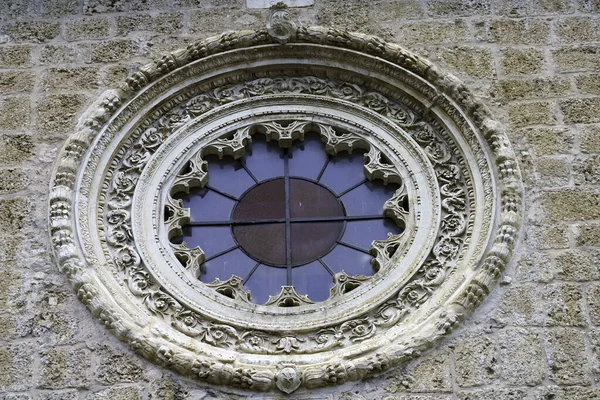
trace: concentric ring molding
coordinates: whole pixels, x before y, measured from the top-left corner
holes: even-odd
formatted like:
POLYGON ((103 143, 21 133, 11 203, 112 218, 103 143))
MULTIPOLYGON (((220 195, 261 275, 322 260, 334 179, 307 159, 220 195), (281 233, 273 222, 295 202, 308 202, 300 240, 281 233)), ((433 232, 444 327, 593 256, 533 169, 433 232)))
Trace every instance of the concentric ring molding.
MULTIPOLYGON (((509 261, 521 223, 522 205, 522 182, 512 149, 500 125, 460 81, 422 58, 376 37, 324 27, 300 27, 286 32, 270 30, 230 32, 192 44, 140 69, 116 89, 105 92, 83 117, 59 155, 51 183, 49 224, 51 237, 60 270, 65 273, 81 301, 111 332, 148 360, 211 383, 262 391, 279 390, 289 393, 301 387, 312 388, 362 379, 411 359, 448 334, 483 301, 509 261), (453 206, 445 184, 460 172, 466 222, 455 249, 436 242, 437 254, 449 261, 446 269, 428 262, 412 266, 413 275, 394 292, 356 305, 356 309, 364 312, 341 318, 338 325, 317 324, 311 332, 265 332, 277 338, 275 346, 263 351, 248 350, 243 333, 244 323, 202 316, 202 307, 191 308, 167 290, 147 291, 156 279, 144 269, 144 278, 123 275, 133 264, 142 265, 136 254, 124 254, 115 262, 108 242, 115 239, 152 245, 159 237, 132 237, 131 231, 110 237, 111 222, 141 224, 151 222, 160 231, 163 182, 149 187, 145 180, 136 182, 141 190, 119 186, 122 196, 112 203, 107 190, 119 179, 119 165, 149 177, 147 167, 157 160, 154 155, 166 151, 180 134, 196 122, 198 127, 187 131, 201 136, 204 120, 217 113, 223 122, 245 99, 223 96, 224 89, 263 80, 308 79, 327 80, 329 94, 285 91, 280 101, 295 105, 314 96, 316 102, 331 103, 333 109, 354 108, 357 121, 382 121, 400 131, 407 140, 430 139, 446 145, 448 160, 436 159, 439 148, 421 145, 437 177, 443 211, 453 206), (204 92, 220 103, 180 125, 164 118, 167 113, 204 92), (161 122, 170 135, 142 160, 124 159, 133 152, 145 130, 161 122), (388 106, 406 107, 415 118, 403 120, 362 97, 345 98, 334 89, 345 82, 365 95, 373 93, 388 106), (137 196, 143 198, 132 207, 151 201, 150 220, 139 220, 144 213, 126 211, 126 203, 137 196), (444 278, 434 286, 423 285, 436 280, 434 272, 444 278), (310 349, 298 343, 315 342, 310 349)), ((256 101, 277 100, 277 95, 256 94, 256 101)), ((452 230, 444 220, 432 234, 452 230)), ((388 151, 400 148, 389 142, 388 151)), ((416 178, 416 185, 431 185, 416 178)), ((165 250, 164 259, 173 256, 165 250)))

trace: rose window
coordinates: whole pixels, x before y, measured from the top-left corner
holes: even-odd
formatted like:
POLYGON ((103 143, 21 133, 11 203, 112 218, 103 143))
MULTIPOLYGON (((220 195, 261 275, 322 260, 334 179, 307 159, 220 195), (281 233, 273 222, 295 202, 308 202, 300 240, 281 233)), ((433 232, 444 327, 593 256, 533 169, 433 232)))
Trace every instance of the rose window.
POLYGON ((522 222, 522 182, 514 153, 502 127, 460 81, 423 58, 374 36, 315 26, 295 27, 287 10, 272 8, 268 27, 257 31, 230 32, 189 45, 141 68, 114 89, 106 91, 84 115, 59 156, 53 174, 50 197, 49 227, 58 264, 92 315, 141 356, 164 367, 238 394, 252 391, 305 391, 370 377, 418 356, 450 333, 484 301, 510 261, 522 222))
MULTIPOLYGON (((327 155, 318 135, 313 133, 290 147, 281 149, 274 142, 267 142, 262 135, 254 135, 252 144, 248 144, 245 156, 236 161, 232 158, 219 159, 215 155, 208 158, 208 182, 204 187, 193 190, 191 195, 182 197, 184 207, 190 209, 190 222, 181 229, 183 234, 172 238, 171 242, 202 249, 205 259, 199 270, 201 282, 217 284, 236 276, 250 292, 255 303, 268 303, 269 297, 276 298, 284 286, 293 287, 305 302, 323 301, 329 298, 336 274, 346 274, 362 280, 376 272, 369 249, 374 240, 387 238, 388 234, 399 235, 404 229, 404 220, 395 221, 383 215, 384 205, 401 186, 395 183, 384 184, 380 181, 369 181, 363 172, 365 153, 358 151, 350 154, 346 152, 333 156, 327 155)), ((404 196, 403 212, 409 213, 408 199, 404 196)), ((288 300, 287 306, 299 305, 297 301, 288 300)))

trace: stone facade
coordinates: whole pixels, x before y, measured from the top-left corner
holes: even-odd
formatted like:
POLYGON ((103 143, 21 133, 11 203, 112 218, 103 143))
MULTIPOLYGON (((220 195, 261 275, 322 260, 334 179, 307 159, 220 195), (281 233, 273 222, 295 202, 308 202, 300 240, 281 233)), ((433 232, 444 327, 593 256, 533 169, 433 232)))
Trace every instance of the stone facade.
MULTIPOLYGON (((331 26, 378 35, 428 58, 461 78, 493 111, 506 126, 519 159, 525 185, 525 229, 515 257, 500 284, 463 326, 431 351, 404 366, 364 381, 297 395, 302 399, 600 399, 600 312, 600 187, 600 47, 599 42, 600 4, 595 0, 517 1, 398 1, 316 0, 312 6, 291 9, 297 23, 331 26)), ((48 192, 51 169, 57 154, 82 112, 106 89, 160 54, 222 31, 263 28, 268 11, 258 8, 247 8, 243 0, 51 0, 7 0, 0 3, 0 264, 0 302, 5 306, 0 316, 0 399, 195 399, 248 398, 252 394, 203 385, 151 364, 133 353, 92 318, 57 269, 47 232, 48 192)))

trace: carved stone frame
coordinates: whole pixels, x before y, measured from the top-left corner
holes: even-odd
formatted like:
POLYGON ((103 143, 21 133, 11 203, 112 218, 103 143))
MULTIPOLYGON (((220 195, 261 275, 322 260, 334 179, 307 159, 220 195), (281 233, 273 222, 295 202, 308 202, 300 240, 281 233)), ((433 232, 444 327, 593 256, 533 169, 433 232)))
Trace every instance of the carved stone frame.
MULTIPOLYGON (((474 98, 462 83, 425 60, 377 37, 320 27, 295 27, 280 9, 268 30, 231 32, 190 45, 140 69, 115 90, 109 90, 86 112, 58 158, 50 188, 50 232, 60 270, 66 274, 81 301, 110 331, 147 359, 207 382, 262 391, 320 387, 371 376, 413 358, 452 331, 489 293, 510 258, 521 223, 522 183, 514 155, 505 134, 485 106, 474 98), (366 283, 356 277, 338 276, 338 280, 354 279, 357 289, 340 297, 329 316, 318 305, 306 304, 291 308, 248 306, 238 281, 225 282, 228 292, 235 291, 234 300, 222 295, 223 284, 198 286, 192 275, 203 253, 183 248, 169 248, 168 235, 184 221, 186 211, 168 197, 172 186, 203 183, 202 151, 209 149, 239 158, 249 134, 245 128, 291 120, 305 121, 338 132, 322 135, 329 152, 347 150, 347 144, 331 141, 345 135, 370 152, 365 169, 370 179, 403 179, 406 191, 393 197, 387 211, 393 216, 400 195, 411 195, 411 215, 401 252, 384 259, 373 243, 382 273, 366 283), (277 316, 277 321, 264 330, 243 315, 252 311, 277 316), (194 176, 180 177, 181 166, 192 160, 194 176), (410 267, 400 268, 404 256, 412 251, 415 255, 410 267), (385 154, 386 164, 371 165, 377 151, 385 154), (187 269, 175 262, 177 255, 188 260, 187 269), (173 213, 165 225, 165 207, 173 213), (298 316, 313 312, 316 318, 298 316)), ((292 141, 278 135, 280 147, 292 141)))

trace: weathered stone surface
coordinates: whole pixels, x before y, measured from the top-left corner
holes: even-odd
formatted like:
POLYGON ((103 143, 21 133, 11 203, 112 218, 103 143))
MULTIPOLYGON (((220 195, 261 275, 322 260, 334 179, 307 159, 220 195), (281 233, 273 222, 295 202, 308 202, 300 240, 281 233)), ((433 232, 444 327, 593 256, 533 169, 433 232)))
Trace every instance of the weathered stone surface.
POLYGON ((588 309, 592 325, 600 325, 600 284, 595 283, 588 287, 587 292, 588 309))
POLYGON ((545 319, 542 304, 540 303, 541 295, 540 287, 533 283, 524 283, 520 284, 515 284, 510 286, 503 295, 492 319, 501 326, 507 325, 524 326, 538 326, 543 325, 545 319))
POLYGON ((83 0, 83 13, 89 15, 99 13, 105 13, 125 11, 126 6, 127 2, 124 0, 83 0))
POLYGON ((546 353, 548 360, 549 372, 549 376, 552 381, 560 385, 588 385, 591 380, 589 368, 587 361, 582 362, 582 360, 587 360, 583 333, 579 330, 571 329, 558 329, 548 331, 546 335, 546 353))
POLYGON ((35 355, 33 346, 29 346, 16 343, 13 345, 4 345, 0 346, 0 391, 21 391, 30 389, 35 385, 34 374, 34 359, 35 355))
POLYGON ((99 87, 98 68, 90 67, 80 67, 74 68, 53 68, 45 70, 42 74, 42 80, 41 85, 46 91, 61 90, 69 90, 96 89, 99 87))
POLYGON ((2 29, 2 33, 7 34, 13 41, 21 42, 42 43, 53 39, 59 35, 59 23, 53 22, 34 21, 32 22, 19 22, 12 24, 5 25, 2 29))
POLYGON ((539 124, 553 125, 556 121, 556 117, 554 109, 555 105, 549 102, 535 102, 533 103, 513 103, 509 105, 509 118, 511 125, 518 127, 539 124))
MULTIPOLYGON (((599 2, 595 0, 515 0, 462 2, 441 0, 327 1, 315 0, 315 6, 291 10, 297 23, 326 25, 379 35, 415 50, 467 79, 467 85, 484 97, 497 117, 504 118, 528 180, 526 185, 528 221, 513 269, 506 270, 513 283, 498 290, 478 316, 452 339, 456 350, 439 347, 384 376, 353 384, 341 393, 313 391, 304 398, 335 400, 403 399, 408 400, 459 399, 600 400, 600 314, 600 155, 600 106, 595 96, 600 96, 599 2)), ((13 131, 0 134, 0 389, 0 400, 139 399, 217 399, 234 397, 141 361, 95 324, 54 266, 48 240, 46 193, 52 160, 87 103, 106 87, 112 87, 147 60, 201 38, 234 29, 263 29, 266 10, 248 10, 245 0, 0 0, 0 130, 13 131)))
POLYGON ((560 41, 567 43, 575 43, 596 42, 600 40, 600 30, 598 29, 599 19, 587 17, 571 17, 560 20, 557 24, 556 33, 560 41))
POLYGON ((570 90, 570 81, 566 78, 531 78, 529 79, 508 79, 497 81, 495 87, 500 98, 511 100, 532 99, 550 97, 556 97, 567 94, 570 90))
POLYGON ((490 383, 497 378, 499 373, 498 358, 498 350, 495 340, 489 335, 482 331, 477 331, 473 330, 468 333, 457 338, 454 351, 455 357, 456 382, 462 387, 477 386, 490 383))
POLYGON ((512 75, 528 75, 541 73, 545 67, 545 61, 542 51, 532 48, 518 49, 509 48, 501 50, 501 67, 504 74, 509 76, 512 75))
POLYGON ((117 387, 95 392, 90 394, 85 397, 86 400, 137 400, 141 398, 139 389, 135 387, 117 387))
POLYGON ((502 378, 512 385, 528 385, 532 386, 540 384, 545 379, 543 340, 539 333, 534 331, 522 328, 508 328, 499 331, 499 348, 500 374, 502 378))
POLYGON ((577 387, 564 387, 560 388, 555 386, 547 386, 535 390, 533 400, 545 400, 549 399, 556 400, 600 400, 600 389, 595 388, 577 387))
POLYGON ((387 384, 386 390, 392 393, 403 392, 422 392, 426 391, 433 392, 450 392, 452 389, 452 384, 450 372, 450 356, 449 351, 443 350, 422 358, 411 363, 397 372, 387 384))
POLYGON ((41 355, 41 378, 40 387, 46 389, 81 388, 88 388, 91 382, 91 370, 92 364, 90 351, 86 349, 55 347, 41 355))
POLYGON ((453 69, 460 73, 470 76, 480 78, 491 77, 495 75, 493 67, 493 63, 491 50, 486 48, 462 47, 458 47, 446 50, 441 53, 442 59, 453 69))
POLYGON ((577 246, 593 246, 600 247, 600 224, 590 223, 583 224, 576 225, 576 234, 575 238, 577 246))
POLYGON ((575 185, 595 185, 600 183, 600 155, 592 155, 588 156, 584 156, 576 159, 573 166, 574 171, 575 185))
MULTIPOLYGON (((234 11, 226 9, 201 9, 192 12, 190 18, 190 30, 195 33, 205 37, 219 34, 228 29, 227 26, 235 26, 239 29, 256 29, 262 27, 263 21, 262 17, 259 11, 253 10, 246 12, 242 12, 238 10, 234 11)), ((366 13, 366 8, 364 12, 366 13)))
POLYGON ((24 130, 28 128, 30 123, 31 115, 30 96, 16 96, 14 97, 7 97, 0 105, 0 130, 24 130))
POLYGON ((193 398, 188 391, 185 386, 181 384, 177 377, 165 370, 164 373, 150 381, 148 392, 148 400, 176 400, 189 398, 193 398))
MULTIPOLYGON (((531 250, 532 251, 525 251, 522 257, 518 260, 516 268, 516 277, 518 282, 550 282, 553 278, 553 272, 552 270, 550 256, 545 253, 531 250)), ((544 243, 542 237, 538 243, 544 243)), ((534 238, 534 244, 537 239, 534 238)))
POLYGON ((136 382, 142 377, 143 373, 142 365, 137 358, 109 346, 101 347, 99 352, 102 356, 102 360, 95 373, 96 379, 104 384, 125 383, 136 382))
POLYGON ((576 86, 580 93, 589 94, 600 95, 600 74, 594 74, 592 75, 580 75, 575 78, 576 86))
POLYGON ((139 54, 139 50, 137 46, 133 41, 127 40, 111 40, 92 45, 92 61, 103 63, 120 61, 134 56, 139 54))
POLYGON ((494 20, 489 23, 489 41, 496 42, 502 44, 547 44, 550 40, 550 27, 547 21, 539 19, 524 19, 520 20, 506 19, 494 20))
POLYGON ((463 400, 521 400, 528 399, 527 394, 527 390, 518 388, 498 388, 496 389, 479 389, 467 392, 460 392, 458 399, 463 400))
POLYGON ((463 41, 467 33, 467 26, 463 20, 458 19, 452 22, 417 22, 404 24, 391 28, 396 40, 405 45, 411 47, 417 44, 428 44, 451 43, 463 41))
POLYGON ((577 46, 573 47, 567 47, 554 50, 552 52, 557 72, 595 71, 600 70, 600 66, 597 61, 600 56, 600 48, 593 46, 577 46))
POLYGON ((584 327, 587 323, 585 319, 582 290, 578 284, 566 283, 557 283, 544 286, 543 297, 546 301, 544 309, 546 315, 545 322, 545 326, 553 326, 584 327))
POLYGON ((581 136, 580 148, 582 152, 596 152, 600 151, 600 126, 596 125, 587 126, 579 127, 581 131, 580 138, 581 136))
POLYGON ((549 191, 542 194, 542 204, 546 212, 547 218, 554 221, 561 220, 587 220, 600 218, 600 194, 593 191, 583 190, 565 189, 563 190, 549 191))
POLYGON ((48 44, 40 49, 38 61, 39 64, 44 65, 56 66, 58 64, 67 64, 81 62, 87 62, 91 61, 91 57, 89 49, 85 46, 58 44, 48 44))
POLYGON ((578 10, 584 12, 596 12, 600 11, 600 4, 596 1, 598 0, 580 0, 578 4, 578 10))
POLYGON ((35 154, 35 147, 31 135, 19 134, 13 135, 4 135, 0 136, 0 160, 2 160, 2 164, 17 164, 29 158, 35 154))
POLYGON ((55 391, 44 391, 39 393, 39 398, 35 399, 44 400, 79 400, 79 392, 76 390, 57 390, 55 391))
POLYGON ((596 123, 600 122, 600 97, 594 97, 596 98, 574 99, 568 99, 560 102, 560 108, 564 118, 564 121, 568 123, 596 123))
POLYGON ((544 250, 555 249, 565 249, 569 247, 569 240, 568 236, 569 230, 565 225, 553 224, 551 225, 547 225, 531 227, 530 235, 529 238, 534 246, 538 249, 544 250))
POLYGON ((85 18, 67 23, 65 30, 65 36, 67 40, 99 39, 108 37, 110 28, 109 20, 106 18, 85 18))
POLYGON ((381 23, 389 23, 396 24, 397 21, 403 19, 411 19, 425 17, 426 13, 424 6, 418 0, 403 0, 405 1, 383 2, 374 2, 369 4, 369 21, 378 21, 381 23))
POLYGON ((42 97, 38 104, 38 128, 42 134, 47 136, 53 134, 66 132, 75 125, 75 117, 80 111, 87 100, 84 95, 74 94, 62 94, 60 95, 50 95, 42 97))
POLYGON ((536 165, 536 169, 538 174, 538 178, 545 183, 541 184, 545 187, 563 187, 569 185, 571 178, 571 171, 570 169, 571 165, 570 161, 563 158, 544 157, 537 160, 536 165))
POLYGON ((2 71, 0 74, 0 94, 8 94, 20 92, 29 91, 33 88, 34 82, 34 77, 33 73, 24 71, 2 71))
POLYGON ((3 233, 7 233, 14 234, 19 232, 25 225, 29 208, 28 201, 23 198, 13 198, 11 199, 0 199, 0 226, 3 233))
POLYGON ((459 16, 482 15, 486 15, 491 13, 491 0, 478 0, 470 2, 458 2, 450 0, 430 0, 428 3, 428 13, 433 16, 459 16))
POLYGON ((140 14, 133 16, 120 16, 116 18, 118 36, 123 36, 136 31, 149 31, 162 33, 175 34, 179 33, 181 31, 183 24, 183 14, 179 13, 162 13, 155 16, 147 14, 140 14))
POLYGON ((40 9, 40 15, 45 17, 56 18, 66 17, 71 15, 78 14, 79 10, 79 2, 76 0, 41 0, 40 9))
POLYGON ((14 193, 26 188, 29 182, 29 176, 27 171, 21 169, 9 168, 0 168, 0 194, 14 193))

